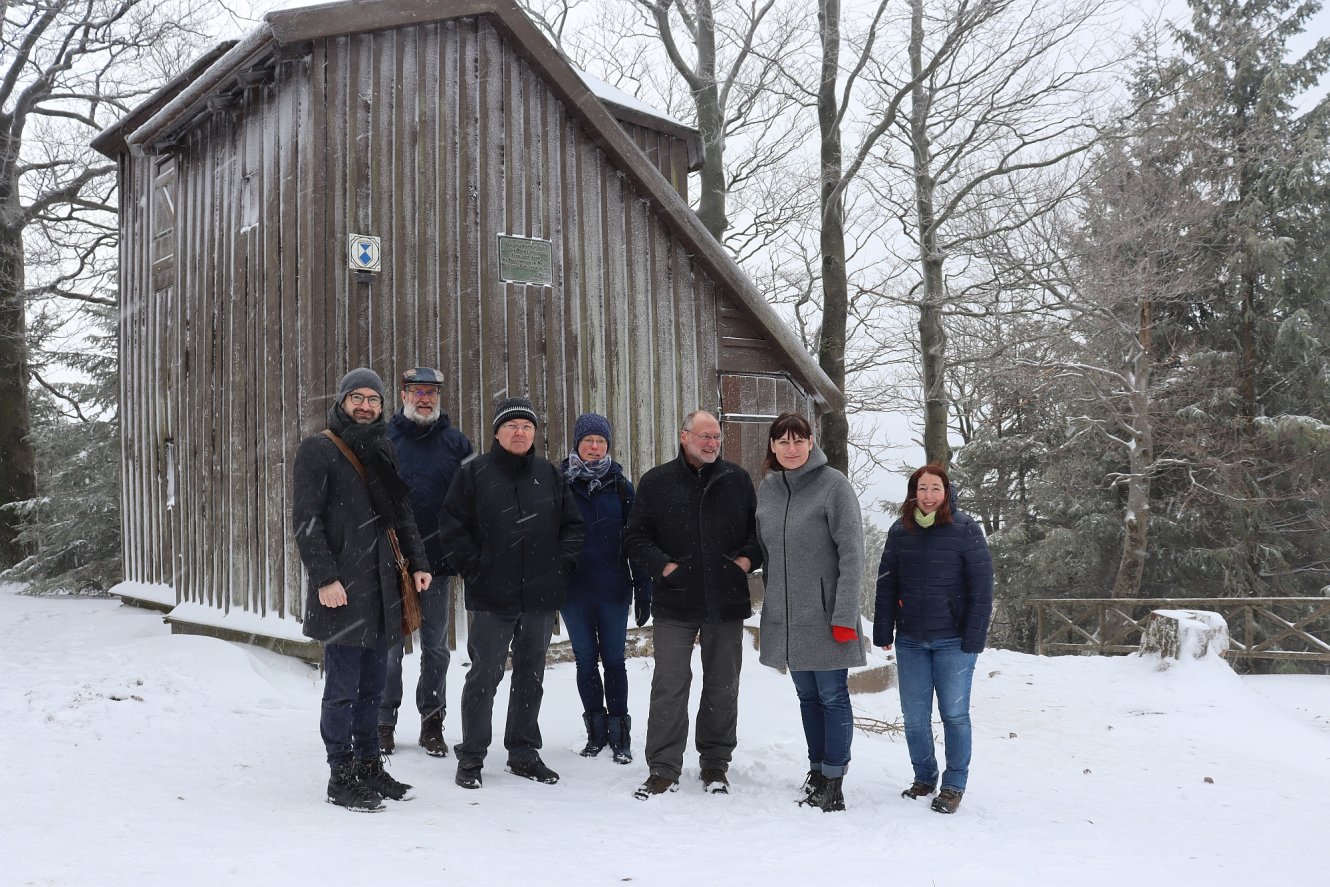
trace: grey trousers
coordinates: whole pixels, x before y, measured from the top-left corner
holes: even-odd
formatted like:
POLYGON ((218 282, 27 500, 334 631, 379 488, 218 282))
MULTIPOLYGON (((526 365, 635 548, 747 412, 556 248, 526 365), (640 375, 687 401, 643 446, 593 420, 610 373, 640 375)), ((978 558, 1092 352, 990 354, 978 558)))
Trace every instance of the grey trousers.
POLYGON ((510 646, 513 662, 505 735, 508 762, 528 763, 538 760, 542 742, 538 721, 543 694, 543 677, 555 610, 525 613, 518 616, 505 616, 474 610, 468 637, 468 651, 471 662, 461 694, 462 741, 454 747, 459 768, 481 768, 492 740, 492 717, 496 689, 503 675, 510 646))
POLYGON ((692 677, 691 659, 694 644, 700 635, 703 682, 694 740, 702 769, 727 770, 737 741, 737 705, 742 652, 743 625, 741 620, 710 624, 655 617, 653 630, 655 667, 652 684, 645 748, 650 773, 676 781, 680 778, 689 725, 688 703, 692 677))

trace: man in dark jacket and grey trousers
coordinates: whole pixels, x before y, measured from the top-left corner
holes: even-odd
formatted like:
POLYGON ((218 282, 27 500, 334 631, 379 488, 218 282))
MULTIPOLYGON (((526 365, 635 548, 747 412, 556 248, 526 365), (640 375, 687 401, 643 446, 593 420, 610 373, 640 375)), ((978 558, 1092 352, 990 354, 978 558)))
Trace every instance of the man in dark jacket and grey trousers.
MULTIPOLYGON (((403 373, 401 390, 402 408, 389 420, 387 433, 396 450, 402 478, 410 491, 410 503, 429 560, 432 583, 421 595, 420 672, 414 699, 422 722, 418 742, 430 756, 443 757, 449 752, 442 732, 446 708, 446 675, 450 660, 447 636, 451 607, 448 577, 456 572, 446 565, 438 530, 438 516, 453 477, 460 465, 474 454, 470 441, 453 425, 441 405, 443 373, 428 367, 417 367, 403 373)), ((385 691, 379 714, 379 742, 385 753, 392 754, 395 744, 394 733, 403 696, 402 664, 404 647, 400 642, 389 651, 385 691)))
POLYGON ((722 436, 718 419, 706 411, 694 411, 684 420, 677 459, 649 470, 640 482, 624 538, 624 547, 633 562, 647 568, 654 582, 654 672, 645 747, 651 774, 634 796, 643 799, 677 789, 687 738, 692 649, 700 636, 703 684, 695 737, 704 788, 711 793, 728 793, 727 771, 737 740, 737 707, 744 621, 752 612, 747 573, 762 563, 755 522, 756 497, 750 475, 738 465, 719 458, 722 436))
POLYGON ((494 443, 489 452, 464 464, 455 475, 439 518, 440 537, 446 559, 464 577, 466 607, 473 614, 467 645, 471 663, 461 697, 463 740, 453 748, 458 758, 457 785, 470 789, 482 788, 481 770, 492 738, 492 714, 495 693, 511 648, 512 673, 505 739, 508 772, 543 783, 555 783, 560 777, 539 758, 542 742, 538 723, 546 655, 556 611, 565 603, 567 580, 576 563, 584 537, 582 517, 558 467, 533 453, 538 420, 530 400, 522 396, 500 400, 493 420, 494 443))
POLYGON ((431 575, 382 415, 384 388, 381 377, 364 367, 345 374, 328 416, 329 432, 305 438, 297 450, 294 466, 292 522, 301 559, 309 578, 303 632, 323 644, 325 681, 320 728, 332 772, 327 791, 328 802, 362 812, 382 809, 381 799, 405 800, 411 787, 393 779, 383 769, 377 733, 377 714, 384 686, 388 648, 402 640, 402 599, 399 573, 388 533, 394 529, 418 591, 429 586, 431 575))

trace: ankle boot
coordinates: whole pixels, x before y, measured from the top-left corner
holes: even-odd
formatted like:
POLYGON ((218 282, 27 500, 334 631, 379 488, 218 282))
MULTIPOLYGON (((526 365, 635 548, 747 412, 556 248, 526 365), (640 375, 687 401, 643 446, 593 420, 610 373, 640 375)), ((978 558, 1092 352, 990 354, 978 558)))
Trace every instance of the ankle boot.
POLYGON ((842 785, 843 777, 827 777, 821 787, 808 797, 806 804, 820 808, 824 812, 837 812, 846 810, 843 796, 842 785))
POLYGON ((608 717, 608 742, 613 753, 613 761, 618 764, 629 764, 633 760, 630 737, 631 719, 629 715, 625 714, 619 717, 608 717))
POLYGON ((439 710, 422 718, 422 724, 418 744, 426 751, 427 755, 435 757, 444 757, 448 756, 449 748, 442 733, 443 723, 443 714, 439 710))
POLYGON ((587 731, 587 742, 584 748, 580 751, 580 755, 586 757, 595 757, 604 749, 608 742, 608 730, 607 715, 605 711, 583 713, 583 718, 587 731))

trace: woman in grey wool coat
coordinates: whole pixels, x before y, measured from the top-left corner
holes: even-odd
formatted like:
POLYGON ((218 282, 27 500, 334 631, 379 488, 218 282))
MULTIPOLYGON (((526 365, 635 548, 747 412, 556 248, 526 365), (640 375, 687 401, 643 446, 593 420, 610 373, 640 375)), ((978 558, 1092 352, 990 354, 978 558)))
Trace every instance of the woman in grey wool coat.
POLYGON ((814 444, 810 424, 796 413, 784 413, 770 425, 766 471, 757 495, 758 536, 764 551, 766 589, 761 617, 761 663, 776 668, 788 668, 798 696, 810 763, 800 803, 815 806, 826 812, 845 810, 842 781, 849 763, 853 723, 847 680, 849 667, 863 665, 866 659, 859 636, 860 590, 864 552, 860 507, 846 475, 828 466, 825 454, 814 444))

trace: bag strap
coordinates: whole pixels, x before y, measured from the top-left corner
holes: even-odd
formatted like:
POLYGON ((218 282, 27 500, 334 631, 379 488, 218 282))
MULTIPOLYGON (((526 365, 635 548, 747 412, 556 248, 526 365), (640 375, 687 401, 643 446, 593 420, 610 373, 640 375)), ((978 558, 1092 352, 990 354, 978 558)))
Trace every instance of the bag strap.
MULTIPOLYGON (((334 443, 355 469, 367 486, 369 482, 365 468, 359 459, 344 441, 334 432, 330 429, 325 429, 322 433, 334 443)), ((387 534, 394 556, 399 568, 405 568, 408 563, 402 553, 395 528, 389 526, 387 534)))

